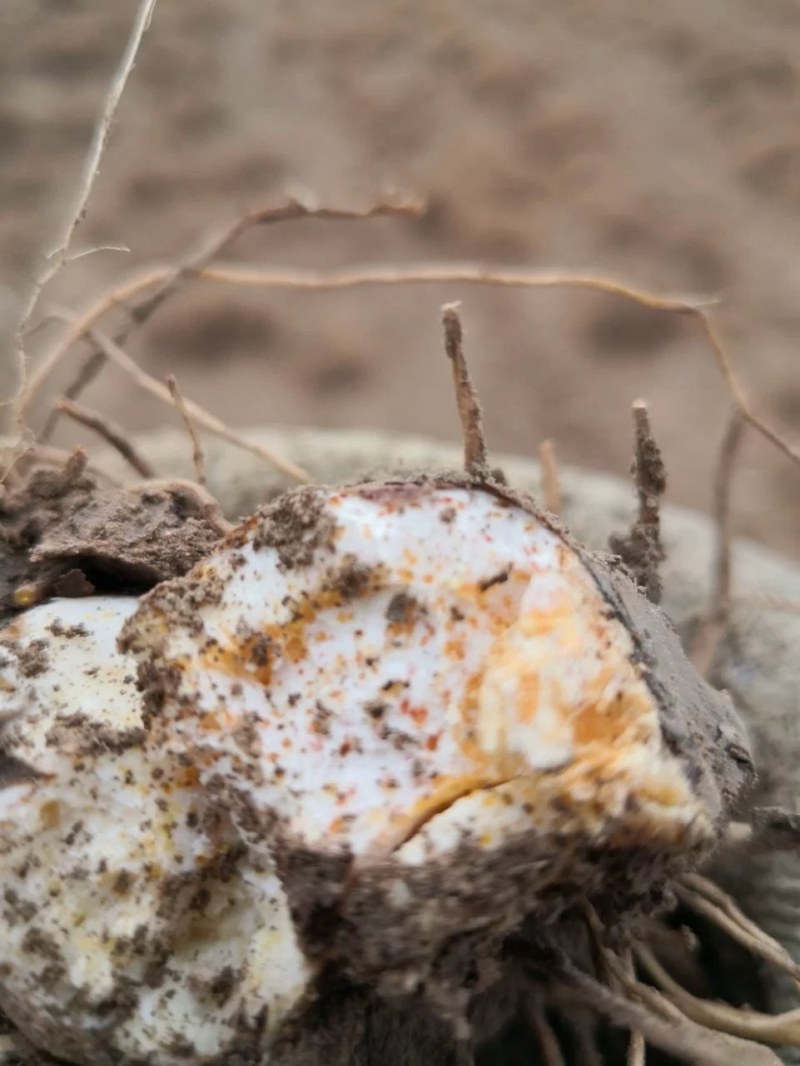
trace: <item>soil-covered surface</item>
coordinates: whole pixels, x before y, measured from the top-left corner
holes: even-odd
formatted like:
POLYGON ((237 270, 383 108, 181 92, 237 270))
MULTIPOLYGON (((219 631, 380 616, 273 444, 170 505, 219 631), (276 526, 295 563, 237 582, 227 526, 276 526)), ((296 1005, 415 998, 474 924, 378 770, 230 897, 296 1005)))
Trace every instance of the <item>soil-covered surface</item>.
POLYGON ((0 500, 0 626, 20 608, 27 608, 52 597, 83 597, 98 591, 141 593, 159 582, 185 573, 197 562, 208 554, 229 527, 216 501, 198 485, 183 481, 150 481, 128 486, 100 485, 87 469, 86 454, 78 449, 61 468, 34 467, 27 476, 11 478, 0 500))
MULTIPOLYGON (((800 275, 800 8, 792 1, 666 0, 655 9, 636 0, 501 0, 348 0, 330 5, 308 0, 162 0, 144 43, 78 244, 126 244, 131 253, 102 252, 71 264, 51 295, 60 303, 79 304, 141 262, 175 256, 211 225, 247 207, 277 202, 287 189, 309 188, 324 202, 358 204, 392 184, 430 197, 430 212, 418 222, 295 223, 248 235, 236 255, 265 262, 328 266, 369 260, 472 259, 606 271, 667 291, 721 293, 720 318, 736 364, 760 408, 797 440, 800 435, 800 275)), ((553 436, 565 460, 622 473, 630 459, 629 403, 647 395, 671 477, 671 499, 707 506, 713 456, 729 407, 716 370, 689 323, 587 293, 494 291, 445 286, 306 295, 193 286, 162 308, 130 347, 152 371, 176 374, 184 391, 230 421, 379 426, 450 437, 457 431, 440 336, 439 305, 461 297, 470 358, 484 401, 491 444, 532 454, 541 438, 553 436)), ((39 250, 51 242, 72 194, 95 116, 137 5, 133 0, 3 0, 0 20, 0 333, 7 333, 39 250)), ((736 490, 737 528, 796 555, 800 473, 757 438, 748 438, 736 490)), ((110 371, 85 399, 131 428, 162 422, 165 413, 110 371)), ((10 388, 8 360, 0 359, 3 393, 10 388)))

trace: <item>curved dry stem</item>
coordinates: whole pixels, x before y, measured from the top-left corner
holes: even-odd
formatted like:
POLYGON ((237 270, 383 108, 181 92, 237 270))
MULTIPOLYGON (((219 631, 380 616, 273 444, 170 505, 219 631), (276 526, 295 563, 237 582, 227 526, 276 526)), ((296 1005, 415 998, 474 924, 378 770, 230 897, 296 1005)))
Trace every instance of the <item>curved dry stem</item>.
POLYGON ((206 482, 205 460, 201 444, 189 411, 174 374, 167 375, 166 381, 173 403, 180 414, 191 443, 193 463, 198 484, 205 486, 206 482))
POLYGON ((541 995, 532 995, 525 998, 525 1012, 530 1025, 536 1037, 541 1055, 543 1066, 566 1066, 558 1039, 548 1019, 543 1000, 541 995))
POLYGON ((256 269, 233 264, 223 264, 206 268, 198 275, 208 280, 243 286, 270 287, 315 290, 333 290, 364 286, 453 282, 509 287, 536 288, 577 288, 595 291, 632 301, 653 311, 686 314, 696 319, 736 407, 747 422, 792 461, 800 466, 800 449, 792 446, 754 410, 734 371, 717 327, 707 307, 712 301, 659 295, 602 275, 510 269, 473 263, 431 263, 397 267, 379 264, 371 266, 329 271, 312 271, 277 269, 256 269))
POLYGON ((675 884, 674 889, 679 899, 693 910, 712 921, 734 940, 746 948, 754 955, 767 961, 793 978, 796 982, 800 982, 800 967, 782 945, 765 932, 742 912, 727 893, 712 882, 698 874, 685 874, 681 880, 675 884))
MULTIPOLYGON (((305 470, 266 447, 253 441, 233 430, 210 412, 192 400, 182 397, 183 407, 195 422, 222 439, 257 456, 302 484, 309 482, 310 478, 305 470)), ((101 349, 109 360, 119 367, 139 387, 163 402, 180 410, 179 406, 167 386, 142 369, 112 338, 93 330, 91 334, 92 339, 101 349)))
POLYGON ((709 607, 694 636, 690 657, 697 670, 705 677, 709 676, 716 660, 720 645, 727 631, 731 604, 732 572, 732 536, 731 503, 734 471, 746 421, 741 410, 735 408, 730 417, 720 445, 714 479, 714 518, 716 533, 714 580, 709 607))
POLYGON ((576 288, 599 292, 633 302, 657 313, 683 314, 696 318, 740 416, 792 461, 800 465, 800 452, 755 412, 732 367, 717 328, 710 315, 707 300, 662 296, 606 276, 558 271, 533 271, 489 266, 477 263, 427 263, 400 267, 378 264, 335 270, 304 270, 285 268, 254 268, 232 264, 211 264, 211 260, 249 226, 296 218, 362 218, 380 214, 419 214, 419 204, 380 204, 361 212, 306 207, 293 201, 281 208, 247 214, 179 266, 151 267, 108 291, 87 310, 80 314, 71 328, 52 345, 30 377, 19 404, 23 417, 44 383, 67 352, 107 311, 128 301, 143 291, 158 287, 130 311, 133 323, 140 324, 185 280, 195 278, 231 285, 308 290, 333 290, 378 285, 423 284, 446 282, 522 288, 576 288))
POLYGON ((150 23, 157 0, 141 0, 137 10, 127 44, 105 96, 103 107, 97 122, 84 164, 75 201, 69 212, 63 235, 50 255, 47 265, 34 284, 24 307, 14 338, 19 382, 17 395, 14 402, 14 429, 21 437, 24 431, 25 399, 28 389, 28 358, 25 346, 26 335, 43 290, 58 273, 69 257, 69 249, 75 233, 84 217, 117 109, 132 69, 143 37, 150 23))
POLYGON ((154 468, 138 452, 130 440, 125 436, 124 432, 99 413, 66 399, 61 399, 58 404, 58 409, 79 423, 95 432, 118 452, 141 478, 152 478, 156 476, 154 468))
MULTIPOLYGON (((127 325, 112 339, 118 344, 123 344, 134 330, 146 322, 164 301, 176 291, 185 280, 202 276, 207 265, 250 228, 303 219, 332 220, 359 220, 390 215, 417 217, 423 209, 420 201, 409 199, 385 200, 357 210, 307 204, 291 198, 279 206, 250 211, 203 239, 198 247, 177 264, 146 268, 109 290, 76 318, 72 326, 54 342, 31 373, 17 400, 18 416, 23 422, 33 402, 70 347, 79 339, 88 335, 91 328, 106 312, 117 306, 125 305, 141 292, 153 289, 145 298, 127 307, 129 318, 127 325)), ((74 399, 76 394, 70 391, 69 398, 74 399)))
MULTIPOLYGON (((646 1058, 646 1043, 643 1033, 637 1029, 631 1029, 626 1058, 626 1066, 645 1066, 646 1058)), ((624 953, 622 961, 629 978, 635 981, 635 969, 631 950, 627 949, 624 953)))
MULTIPOLYGON (((586 918, 590 941, 599 960, 601 979, 597 983, 612 995, 621 994, 673 1026, 671 1037, 682 1041, 689 1033, 698 1044, 690 1061, 706 1062, 704 1055, 727 1046, 729 1055, 734 1047, 727 1041, 734 1040, 749 1051, 745 1062, 778 1062, 763 1045, 800 1046, 800 1010, 774 1016, 700 998, 688 992, 667 972, 647 945, 639 941, 620 955, 604 944, 602 924, 593 908, 586 908, 586 918), (638 981, 633 962, 634 956, 657 987, 638 981)), ((607 1011, 607 1017, 630 1028, 632 1036, 629 1052, 637 1062, 643 1040, 679 1054, 687 1053, 676 1043, 671 1046, 664 1041, 667 1034, 657 1025, 635 1024, 607 1011), (632 1039, 637 1032, 642 1039, 632 1039)), ((568 963, 571 980, 575 976, 568 963)), ((715 885, 713 891, 723 894, 715 885)))
POLYGON ((646 1044, 643 1034, 637 1030, 631 1032, 630 1040, 627 1053, 626 1066, 645 1066, 646 1060, 646 1044))
POLYGON ((18 419, 24 420, 33 402, 43 385, 69 350, 75 343, 88 335, 96 323, 109 311, 124 304, 138 293, 151 287, 168 274, 167 268, 143 271, 109 290, 82 311, 75 314, 62 335, 55 340, 38 365, 30 372, 25 386, 18 398, 18 419))
POLYGON ((788 458, 794 462, 800 464, 800 449, 791 445, 760 417, 752 409, 746 394, 735 374, 715 323, 707 311, 697 308, 694 313, 699 319, 702 331, 706 338, 736 407, 748 424, 763 436, 788 458))
POLYGON ((711 1029, 745 1039, 782 1046, 800 1047, 800 1009, 777 1015, 769 1015, 719 1002, 702 999, 686 991, 664 969, 650 950, 643 945, 636 945, 635 952, 637 960, 647 974, 678 1009, 694 1022, 711 1029))
POLYGON ((207 267, 198 275, 206 280, 247 287, 319 290, 336 290, 378 285, 461 283, 516 288, 580 288, 632 300, 654 311, 693 314, 709 303, 708 299, 664 296, 603 275, 564 271, 530 270, 477 263, 453 262, 410 263, 401 266, 380 263, 359 265, 351 268, 324 270, 311 270, 276 267, 256 268, 234 263, 222 263, 207 267))
MULTIPOLYGON (((63 468, 74 454, 74 450, 70 450, 43 444, 35 444, 23 450, 15 461, 11 475, 6 483, 13 491, 17 478, 23 476, 31 468, 43 465, 63 468)), ((121 481, 104 470, 91 461, 87 461, 85 468, 87 472, 111 485, 122 485, 121 481)))
POLYGON ((745 1062, 750 1066, 780 1066, 780 1060, 769 1048, 741 1038, 706 1028, 682 1014, 669 1000, 654 988, 628 978, 624 992, 612 988, 568 963, 564 966, 561 992, 564 997, 577 996, 582 1006, 589 1006, 616 1025, 641 1033, 646 1041, 699 1066, 730 1066, 731 1061, 745 1062))

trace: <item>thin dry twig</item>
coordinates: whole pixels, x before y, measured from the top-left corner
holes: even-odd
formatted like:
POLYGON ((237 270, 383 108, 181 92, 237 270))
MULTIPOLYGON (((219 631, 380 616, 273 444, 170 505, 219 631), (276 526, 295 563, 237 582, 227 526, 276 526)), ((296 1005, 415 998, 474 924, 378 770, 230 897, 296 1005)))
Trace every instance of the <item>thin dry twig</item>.
MULTIPOLYGON (((45 465, 63 468, 75 452, 47 445, 36 444, 25 449, 20 455, 15 464, 13 473, 4 486, 14 488, 18 478, 22 477, 27 471, 36 466, 45 465)), ((87 461, 85 469, 88 473, 109 483, 115 485, 119 484, 118 480, 91 461, 87 461)))
POLYGON ((559 475, 554 442, 550 439, 545 439, 539 446, 539 457, 544 504, 547 510, 557 516, 561 510, 561 492, 559 475))
POLYGON ((712 616, 722 621, 726 619, 730 607, 732 566, 731 561, 731 503, 734 469, 745 426, 744 416, 738 411, 734 411, 730 418, 721 445, 714 487, 714 513, 717 526, 717 557, 714 594, 712 602, 712 616))
MULTIPOLYGON (((106 311, 153 287, 165 285, 168 291, 183 278, 193 277, 230 285, 311 290, 335 290, 371 285, 423 284, 447 282, 521 288, 577 288, 600 292, 636 303, 655 312, 680 314, 696 319, 737 408, 747 422, 792 461, 800 465, 800 449, 792 446, 751 408, 749 400, 735 373, 708 308, 710 301, 658 295, 608 277, 564 272, 530 271, 489 266, 477 263, 446 263, 412 264, 400 268, 379 264, 335 270, 305 270, 285 268, 256 268, 234 264, 211 265, 207 259, 205 266, 161 267, 150 268, 107 292, 77 319, 74 325, 48 351, 28 385, 24 399, 26 408, 69 347, 84 335, 106 311)), ((320 217, 345 217, 327 212, 305 209, 305 213, 320 217)), ((405 213, 418 213, 418 206, 405 208, 405 213)), ((403 209, 395 206, 391 211, 403 213, 403 209)), ((140 308, 135 314, 151 313, 140 308)), ((225 247, 226 236, 219 247, 225 247)), ((149 307, 147 299, 141 307, 149 307)))
POLYGON ((364 264, 346 268, 323 270, 277 267, 254 267, 246 264, 220 263, 205 269, 200 276, 207 280, 240 286, 316 290, 338 290, 365 286, 443 283, 460 283, 515 288, 578 288, 600 292, 636 302, 654 311, 688 314, 695 314, 711 302, 707 299, 663 296, 605 276, 564 271, 530 270, 466 261, 409 263, 400 265, 381 263, 364 264))
POLYGON ((645 1066, 646 1060, 646 1043, 643 1034, 638 1030, 632 1030, 627 1051, 626 1066, 645 1066))
POLYGON ((788 974, 796 981, 800 981, 800 967, 782 945, 772 938, 744 914, 727 893, 714 883, 698 874, 686 874, 674 886, 676 893, 681 901, 716 924, 733 939, 748 949, 752 954, 769 962, 777 968, 788 974))
POLYGON ((626 535, 612 535, 610 542, 612 550, 620 555, 639 585, 653 602, 660 602, 662 590, 659 568, 665 557, 660 528, 660 500, 666 488, 666 472, 661 453, 652 431, 647 405, 643 400, 636 400, 632 406, 634 430, 634 455, 632 473, 638 499, 638 512, 636 522, 626 535))
MULTIPOLYGON (((602 957, 606 983, 611 990, 620 989, 635 1000, 652 1009, 666 1019, 678 1022, 687 1019, 708 1031, 752 1042, 745 1045, 754 1049, 765 1043, 795 1046, 800 1038, 800 1010, 773 1016, 698 998, 679 985, 660 964, 652 951, 644 943, 636 942, 633 947, 636 957, 662 991, 638 982, 630 950, 620 956, 603 944, 601 922, 592 908, 586 908, 587 926, 596 950, 602 957)), ((631 1026, 631 1031, 638 1030, 646 1041, 651 1038, 646 1028, 631 1026)), ((711 884, 712 893, 727 899, 725 892, 711 884)), ((742 914, 744 923, 752 925, 742 914)))
MULTIPOLYGON (((611 988, 622 990, 635 988, 636 976, 631 949, 626 949, 619 956, 604 944, 604 932, 603 925, 594 907, 588 904, 585 908, 585 916, 588 933, 597 971, 611 988)), ((626 1059, 626 1066, 644 1066, 644 1059, 646 1052, 646 1044, 643 1033, 638 1028, 630 1028, 629 1044, 626 1059)))
POLYGON ((717 327, 712 317, 706 311, 698 310, 696 313, 700 320, 703 332, 708 342, 735 406, 745 421, 763 436, 788 458, 800 465, 800 449, 791 445, 752 410, 746 394, 734 372, 717 327))
POLYGON ((720 447, 714 481, 714 518, 716 530, 716 556, 714 580, 709 608, 705 617, 699 625, 692 643, 691 660, 700 673, 707 676, 712 669, 728 624, 731 602, 732 560, 732 532, 731 501, 734 470, 745 426, 745 418, 741 410, 735 409, 729 420, 720 447))
MULTIPOLYGON (((390 215, 417 217, 424 208, 419 201, 404 199, 382 201, 361 209, 343 209, 317 206, 289 198, 283 205, 250 211, 208 235, 183 259, 173 266, 152 268, 139 273, 95 301, 48 349, 32 373, 19 403, 24 417, 45 382, 75 342, 88 335, 90 329, 108 310, 125 305, 127 310, 127 322, 112 338, 122 346, 186 280, 202 275, 207 265, 251 228, 304 219, 331 220, 358 220, 390 215), (148 294, 129 306, 128 301, 143 292, 148 294)), ((73 400, 96 376, 105 362, 105 354, 96 347, 82 365, 76 378, 64 393, 73 400)), ((51 416, 42 431, 44 440, 52 433, 55 421, 51 416)))
POLYGON ((700 1025, 741 1038, 782 1046, 800 1046, 800 1009, 777 1015, 764 1014, 743 1008, 733 1007, 726 1003, 702 999, 691 994, 681 987, 660 964, 653 953, 646 946, 639 944, 635 949, 638 962, 670 1001, 689 1018, 700 1025))
POLYGON ((750 1066, 780 1066, 780 1061, 772 1051, 751 1041, 707 1029, 684 1016, 657 991, 639 982, 634 982, 628 996, 613 989, 567 963, 564 970, 564 994, 568 995, 570 990, 579 994, 582 1005, 590 1006, 613 1023, 622 1027, 641 1032, 648 1042, 700 1066, 730 1066, 731 1061, 745 1062, 750 1066))
POLYGON ((676 884, 676 888, 683 890, 687 888, 702 897, 714 903, 734 921, 743 928, 755 934, 762 932, 759 926, 744 914, 728 893, 712 880, 696 872, 685 872, 676 884))
MULTIPOLYGON (((222 439, 255 455, 299 482, 306 483, 311 479, 306 471, 268 448, 249 439, 233 430, 215 416, 194 401, 184 397, 185 407, 195 422, 222 439)), ((91 338, 101 349, 110 361, 119 367, 141 388, 167 404, 175 406, 168 387, 142 369, 113 339, 93 329, 91 338)))
POLYGON ((655 312, 666 312, 687 315, 698 321, 701 333, 710 349, 735 405, 746 421, 789 459, 800 466, 800 448, 791 445, 759 415, 752 408, 746 393, 736 375, 709 308, 716 300, 661 296, 607 277, 566 272, 527 271, 468 262, 416 264, 400 267, 379 264, 332 271, 293 270, 282 268, 255 268, 234 264, 223 264, 208 268, 198 275, 208 280, 235 285, 315 290, 345 289, 367 285, 387 285, 450 282, 508 287, 537 288, 578 288, 597 291, 634 302, 655 312))
POLYGON ((540 995, 532 995, 525 998, 525 1012, 538 1043, 543 1066, 566 1066, 558 1039, 548 1019, 544 1004, 540 995))
POLYGON ((637 1029, 630 1031, 630 1039, 628 1045, 627 1055, 625 1061, 625 1066, 645 1066, 647 1050, 643 1035, 637 1029))
POLYGON ((130 253, 131 249, 127 245, 113 244, 105 244, 101 245, 94 245, 76 252, 70 253, 65 261, 71 263, 95 254, 105 252, 130 253))
POLYGON ((618 980, 620 976, 614 972, 619 961, 616 955, 607 948, 604 941, 605 935, 605 928, 595 908, 587 900, 582 907, 582 914, 585 922, 588 939, 588 945, 594 970, 604 982, 613 985, 615 981, 615 976, 618 980))
POLYGON ((122 431, 99 413, 63 397, 57 404, 59 410, 80 424, 94 431, 119 452, 119 453, 142 478, 151 478, 155 476, 154 469, 138 452, 122 431))
POLYGON ((26 408, 24 403, 28 390, 28 358, 25 345, 26 334, 44 289, 57 274, 68 259, 70 246, 75 233, 83 220, 116 113, 143 37, 150 23, 157 0, 142 0, 138 8, 127 44, 105 97, 103 108, 95 128, 84 165, 75 202, 70 210, 63 234, 54 250, 50 253, 47 265, 35 282, 24 307, 14 338, 18 375, 18 391, 14 403, 14 430, 21 438, 24 434, 26 408))
MULTIPOLYGON (((626 1066, 646 1066, 646 1043, 643 1033, 637 1029, 631 1029, 626 1058, 626 1066)), ((627 949, 623 957, 623 964, 631 981, 635 981, 636 975, 631 949, 627 949)))
POLYGON ((459 313, 460 303, 443 304, 442 311, 446 353, 451 363, 458 410, 461 422, 464 444, 465 467, 469 472, 484 473, 487 469, 487 450, 483 430, 481 408, 477 393, 469 373, 463 351, 463 331, 459 313))
POLYGON ((166 381, 173 403, 181 415, 192 445, 193 462, 198 483, 202 485, 206 485, 206 475, 204 457, 201 445, 194 424, 174 375, 170 373, 167 377, 166 381))

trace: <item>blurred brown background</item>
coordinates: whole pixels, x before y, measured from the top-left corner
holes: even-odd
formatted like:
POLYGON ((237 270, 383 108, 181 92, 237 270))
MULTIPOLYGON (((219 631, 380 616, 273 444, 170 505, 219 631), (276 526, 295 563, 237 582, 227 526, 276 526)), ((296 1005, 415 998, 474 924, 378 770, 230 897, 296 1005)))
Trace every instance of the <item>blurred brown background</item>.
MULTIPOLYGON (((287 189, 307 188, 326 204, 360 204, 393 185, 429 197, 431 208, 423 220, 291 224, 251 234, 238 245, 236 259, 309 266, 464 257, 510 264, 605 271, 662 291, 721 294, 720 320, 734 361, 757 405, 795 442, 800 436, 800 9, 795 0, 663 0, 657 6, 631 0, 161 0, 133 73, 76 250, 97 243, 127 244, 130 254, 102 252, 69 265, 47 299, 77 307, 142 262, 178 256, 205 230, 242 209, 278 202, 287 189)), ((483 396, 491 444, 532 454, 543 437, 555 437, 562 460, 624 474, 630 461, 629 403, 647 396, 670 469, 673 501, 708 506, 713 462, 729 407, 718 373, 691 324, 589 293, 479 290, 462 284, 318 294, 240 291, 197 283, 165 305, 130 348, 152 372, 175 372, 184 391, 235 425, 264 422, 378 426, 451 438, 458 432, 440 340, 439 306, 462 298, 470 361, 483 396)), ((0 9, 0 329, 7 336, 41 250, 59 232, 106 87, 124 45, 136 5, 130 0, 1 0, 0 9)), ((736 481, 736 528, 799 555, 800 471, 750 433, 736 481)), ((110 370, 84 399, 131 428, 174 418, 110 370)), ((0 368, 4 395, 11 390, 10 358, 0 368)))

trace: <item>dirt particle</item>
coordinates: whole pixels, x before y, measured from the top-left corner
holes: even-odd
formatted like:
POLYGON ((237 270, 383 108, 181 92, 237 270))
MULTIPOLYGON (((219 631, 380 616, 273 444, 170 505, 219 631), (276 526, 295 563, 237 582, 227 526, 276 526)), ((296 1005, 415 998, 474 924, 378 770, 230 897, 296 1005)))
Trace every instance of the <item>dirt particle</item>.
POLYGON ((481 592, 485 592, 496 585, 502 584, 508 581, 512 570, 512 565, 510 564, 501 570, 489 577, 480 581, 478 586, 481 592))
POLYGON ((132 873, 128 869, 123 869, 118 872, 112 887, 113 891, 121 895, 127 894, 132 888, 135 879, 132 873))
POLYGON ((325 510, 325 496, 320 490, 313 488, 301 488, 288 492, 262 510, 257 517, 253 543, 254 549, 271 548, 276 551, 282 568, 286 569, 311 565, 318 550, 332 547, 336 526, 325 510))
POLYGON ((315 712, 312 718, 312 728, 313 732, 326 736, 330 733, 330 721, 333 716, 333 712, 318 699, 315 704, 315 712))
POLYGON ((380 587, 382 576, 381 568, 364 566, 352 555, 347 555, 344 560, 340 569, 325 585, 325 591, 329 589, 335 594, 337 603, 341 605, 359 598, 380 587))
MULTIPOLYGON (((88 631, 86 627, 83 623, 79 623, 71 625, 66 625, 59 619, 54 619, 48 628, 54 637, 63 637, 70 639, 88 635, 88 631)), ((69 573, 77 573, 77 571, 73 571, 69 573)))
POLYGON ((26 933, 21 944, 22 950, 28 953, 37 955, 46 959, 57 962, 62 957, 57 942, 42 930, 36 927, 31 927, 26 933))
POLYGON ((417 615, 419 607, 418 601, 412 596, 404 592, 398 592, 391 599, 386 610, 386 618, 389 623, 395 626, 402 626, 407 627, 412 625, 417 615))
POLYGON ((18 670, 21 676, 27 678, 33 678, 39 676, 47 670, 49 665, 48 642, 43 639, 36 639, 16 648, 18 663, 18 670))

